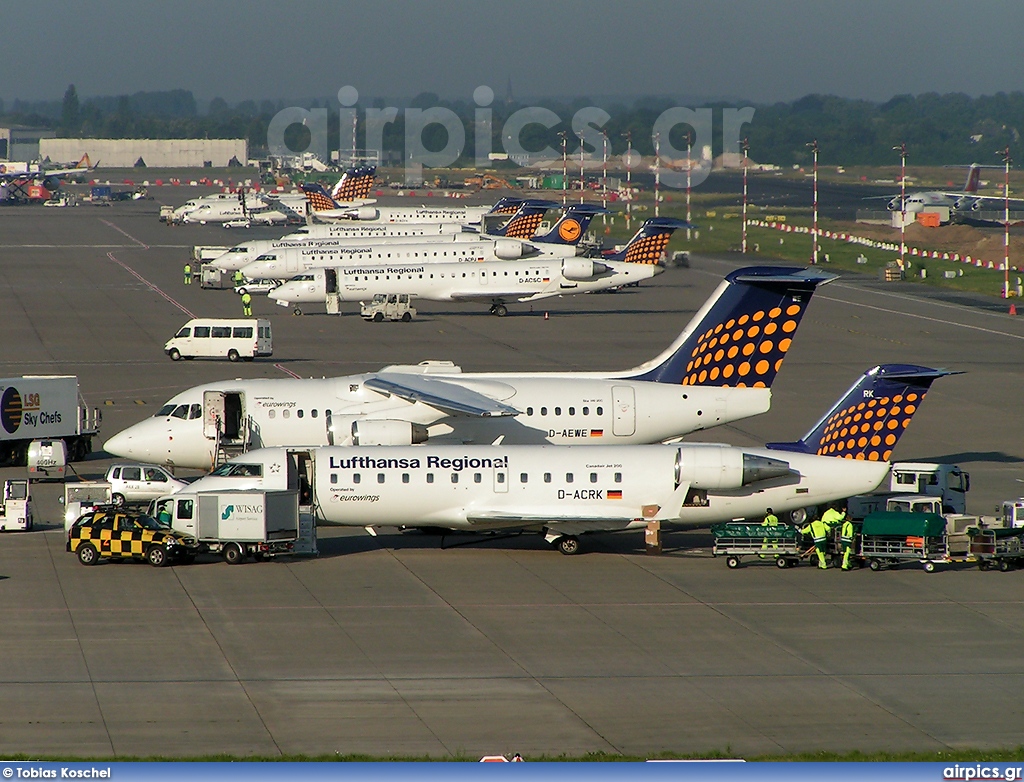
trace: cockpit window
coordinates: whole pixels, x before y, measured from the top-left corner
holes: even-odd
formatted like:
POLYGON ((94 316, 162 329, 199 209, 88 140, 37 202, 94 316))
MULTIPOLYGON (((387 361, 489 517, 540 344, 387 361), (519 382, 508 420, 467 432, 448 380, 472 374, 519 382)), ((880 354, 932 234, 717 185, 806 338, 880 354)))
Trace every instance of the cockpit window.
POLYGON ((277 260, 276 255, 270 254, 264 254, 257 257, 256 261, 272 261, 277 260))
POLYGON ((177 405, 171 404, 167 404, 162 407, 159 410, 153 417, 162 417, 171 415, 177 405))
POLYGON ((193 404, 190 406, 189 417, 190 420, 197 419, 202 417, 202 406, 199 404, 193 404))
POLYGON ((189 405, 178 405, 173 411, 170 415, 173 417, 179 418, 183 420, 187 419, 188 415, 189 405))
POLYGON ((224 464, 210 473, 212 476, 225 477, 262 477, 262 465, 258 464, 224 464))

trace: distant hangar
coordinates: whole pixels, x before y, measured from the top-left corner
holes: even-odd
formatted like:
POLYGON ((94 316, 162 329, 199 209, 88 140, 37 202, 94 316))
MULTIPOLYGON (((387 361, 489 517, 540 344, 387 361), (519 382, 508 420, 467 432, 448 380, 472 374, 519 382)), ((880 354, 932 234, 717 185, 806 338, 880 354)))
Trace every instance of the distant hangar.
POLYGON ((39 140, 39 158, 57 162, 77 161, 87 154, 90 161, 105 168, 130 168, 140 164, 156 168, 192 168, 213 167, 220 168, 237 165, 248 166, 248 147, 246 139, 176 139, 158 140, 136 139, 93 139, 45 138, 39 140))

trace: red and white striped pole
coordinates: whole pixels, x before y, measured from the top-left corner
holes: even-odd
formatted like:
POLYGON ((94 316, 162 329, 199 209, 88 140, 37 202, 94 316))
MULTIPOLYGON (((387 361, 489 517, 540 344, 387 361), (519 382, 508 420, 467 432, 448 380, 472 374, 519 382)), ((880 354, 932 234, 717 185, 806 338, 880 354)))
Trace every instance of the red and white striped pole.
POLYGON ((901 269, 905 269, 905 234, 906 212, 905 190, 906 184, 906 144, 901 142, 901 146, 892 148, 901 152, 901 185, 900 218, 901 236, 900 247, 899 264, 901 269))
POLYGON ((1002 154, 1004 159, 1005 172, 1004 187, 1004 289, 1003 293, 1004 299, 1009 298, 1009 188, 1009 172, 1011 160, 1009 145, 1003 152, 998 154, 1002 154))
POLYGON ((742 231, 741 252, 745 254, 747 251, 747 212, 748 194, 747 171, 749 139, 745 137, 742 142, 743 157, 742 161, 743 169, 743 190, 742 213, 742 231))
POLYGON ((813 209, 812 232, 812 257, 811 262, 816 265, 818 262, 818 198, 817 177, 818 155, 819 147, 816 139, 807 145, 812 149, 813 155, 813 209))

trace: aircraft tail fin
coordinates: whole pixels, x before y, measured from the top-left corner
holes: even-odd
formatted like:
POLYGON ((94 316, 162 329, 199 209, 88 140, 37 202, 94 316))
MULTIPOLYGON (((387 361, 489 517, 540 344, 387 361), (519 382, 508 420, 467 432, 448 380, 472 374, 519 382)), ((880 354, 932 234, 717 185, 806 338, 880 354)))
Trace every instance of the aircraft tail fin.
POLYGON ((584 203, 570 205, 548 233, 533 238, 533 241, 548 244, 577 245, 587 230, 591 221, 595 215, 608 213, 608 210, 598 206, 584 203))
POLYGON ((525 199, 514 197, 501 197, 490 210, 487 214, 514 214, 525 199))
POLYGON ((342 208, 318 182, 313 184, 303 184, 301 188, 306 197, 309 208, 313 213, 334 210, 342 208))
POLYGON ((960 373, 912 365, 890 364, 873 367, 865 372, 846 393, 805 436, 796 442, 768 443, 768 449, 872 461, 888 461, 893 449, 923 401, 933 381, 939 377, 960 373))
POLYGON ((690 227, 685 221, 673 218, 650 218, 644 222, 636 233, 621 251, 605 254, 604 259, 615 261, 629 262, 647 264, 658 264, 673 234, 677 229, 690 227))
POLYGON ((490 232, 494 236, 527 240, 533 236, 548 210, 557 206, 556 202, 537 199, 528 199, 522 201, 513 215, 503 226, 490 232))
POLYGON ((818 286, 836 279, 837 275, 810 268, 760 266, 741 268, 730 273, 669 348, 657 357, 623 375, 632 379, 686 385, 746 387, 770 387, 781 366, 812 296, 818 286))
POLYGON ((347 169, 341 178, 331 191, 331 197, 338 202, 349 202, 367 197, 375 179, 376 166, 366 166, 364 167, 355 167, 347 169))
POLYGON ((979 188, 980 180, 980 166, 973 163, 969 169, 966 181, 963 190, 966 193, 977 193, 979 188))

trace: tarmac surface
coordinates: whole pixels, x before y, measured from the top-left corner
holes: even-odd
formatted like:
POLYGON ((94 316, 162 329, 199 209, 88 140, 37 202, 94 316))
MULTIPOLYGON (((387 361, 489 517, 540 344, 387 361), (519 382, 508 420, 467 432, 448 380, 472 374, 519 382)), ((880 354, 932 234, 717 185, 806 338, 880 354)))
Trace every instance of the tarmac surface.
MULTIPOLYGON (((0 536, 0 753, 66 757, 327 754, 474 756, 499 752, 574 756, 593 751, 645 754, 727 749, 738 755, 824 750, 926 750, 1017 745, 1024 730, 1020 649, 1024 636, 1024 573, 988 573, 953 565, 930 575, 913 566, 877 573, 777 569, 761 562, 733 572, 709 555, 709 536, 698 531, 668 533, 663 556, 646 556, 641 534, 589 536, 581 556, 563 557, 532 535, 473 543, 473 539, 394 532, 373 538, 360 531, 321 529, 321 557, 231 567, 209 557, 192 566, 158 570, 135 563, 84 568, 65 551, 56 484, 34 486, 41 530, 0 536)), ((513 306, 504 320, 487 315, 484 306, 423 303, 412 324, 366 324, 355 313, 293 315, 258 296, 253 313, 274 318, 275 357, 238 366, 214 361, 170 362, 161 346, 191 314, 241 316, 234 293, 182 286, 181 267, 194 244, 227 244, 280 232, 163 226, 153 200, 109 207, 0 209, 0 375, 77 374, 86 400, 104 411, 101 440, 153 413, 174 393, 201 382, 235 376, 338 375, 431 358, 455 360, 466 370, 621 369, 647 359, 667 346, 726 273, 754 259, 694 257, 690 267, 670 270, 638 290, 513 306)), ((773 389, 771 413, 695 437, 744 445, 800 437, 870 365, 900 361, 965 371, 937 381, 893 458, 957 463, 972 473, 969 511, 989 514, 997 501, 1021 494, 1024 429, 1019 404, 1024 324, 1004 313, 998 300, 846 276, 817 293, 773 389)), ((84 476, 99 476, 111 461, 102 453, 74 466, 84 476)), ((159 189, 164 202, 182 203, 192 190, 159 189)), ((24 475, 24 468, 5 468, 0 478, 24 475)))

